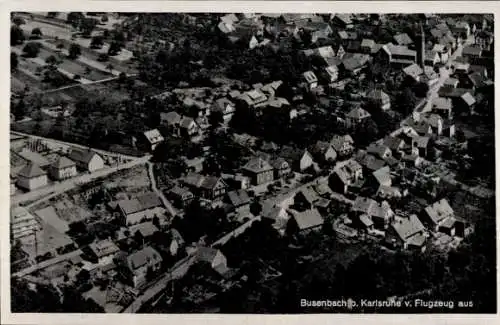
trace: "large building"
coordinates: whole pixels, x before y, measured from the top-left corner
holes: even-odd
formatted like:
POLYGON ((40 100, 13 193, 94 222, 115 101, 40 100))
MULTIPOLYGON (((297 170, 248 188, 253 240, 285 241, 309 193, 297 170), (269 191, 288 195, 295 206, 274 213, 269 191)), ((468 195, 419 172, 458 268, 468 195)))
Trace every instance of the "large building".
POLYGON ((30 191, 47 185, 48 178, 47 177, 47 173, 38 166, 30 162, 22 169, 20 171, 17 175, 17 186, 23 189, 30 191))

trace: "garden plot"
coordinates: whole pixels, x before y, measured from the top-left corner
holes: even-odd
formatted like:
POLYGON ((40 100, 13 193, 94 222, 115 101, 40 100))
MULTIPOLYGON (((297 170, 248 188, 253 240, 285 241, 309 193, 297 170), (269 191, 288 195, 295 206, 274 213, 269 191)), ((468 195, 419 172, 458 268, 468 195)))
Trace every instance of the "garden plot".
POLYGON ((78 32, 70 26, 69 24, 67 28, 58 26, 43 22, 27 19, 25 19, 25 23, 20 26, 22 30, 27 34, 28 38, 34 28, 40 28, 42 33, 42 37, 46 37, 71 40, 72 36, 72 33, 78 32))

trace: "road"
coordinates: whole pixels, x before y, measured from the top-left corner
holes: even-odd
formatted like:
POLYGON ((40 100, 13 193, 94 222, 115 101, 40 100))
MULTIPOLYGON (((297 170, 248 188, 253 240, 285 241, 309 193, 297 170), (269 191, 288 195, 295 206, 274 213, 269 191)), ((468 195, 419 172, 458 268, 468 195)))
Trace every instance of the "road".
POLYGON ((445 81, 449 78, 450 74, 450 69, 452 62, 458 57, 462 55, 463 47, 468 45, 472 43, 472 39, 470 38, 465 41, 463 45, 458 45, 456 51, 450 56, 445 64, 445 67, 441 68, 440 70, 438 82, 430 89, 427 95, 427 101, 422 111, 427 112, 432 109, 432 103, 435 98, 439 97, 438 95, 439 89, 443 86, 445 81))
POLYGON ((98 178, 104 177, 121 170, 133 168, 134 167, 145 163, 151 158, 148 156, 142 157, 118 166, 102 169, 89 174, 84 174, 55 184, 22 194, 11 197, 11 205, 16 205, 28 201, 39 200, 36 202, 40 202, 46 199, 44 196, 48 196, 52 197, 70 190, 78 186, 89 182, 98 178))
POLYGON ((148 161, 149 162, 146 162, 148 171, 148 175, 151 183, 151 187, 154 192, 159 196, 162 201, 163 204, 167 209, 172 217, 172 218, 176 216, 177 215, 177 211, 170 202, 164 195, 163 192, 158 189, 156 184, 156 180, 154 176, 153 168, 153 164, 148 161))

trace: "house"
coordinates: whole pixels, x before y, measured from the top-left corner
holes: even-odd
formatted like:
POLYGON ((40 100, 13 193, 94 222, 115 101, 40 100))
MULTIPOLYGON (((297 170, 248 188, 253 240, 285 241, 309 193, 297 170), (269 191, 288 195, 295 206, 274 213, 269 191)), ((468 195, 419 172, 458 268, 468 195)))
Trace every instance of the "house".
POLYGON ((335 167, 333 172, 329 178, 329 183, 331 189, 344 194, 348 192, 349 187, 363 180, 363 170, 361 165, 354 159, 349 160, 339 164, 335 167))
POLYGON ((458 21, 453 25, 451 26, 451 30, 454 35, 458 37, 460 37, 464 39, 467 39, 471 33, 471 28, 469 24, 465 21, 458 21))
POLYGON ((424 157, 424 158, 428 156, 428 152, 430 137, 428 136, 418 136, 413 138, 413 147, 419 148, 418 149, 418 154, 420 157, 424 157))
POLYGON ((262 214, 265 220, 267 220, 271 222, 274 229, 278 231, 282 235, 284 235, 286 230, 287 225, 290 218, 290 215, 284 207, 276 206, 269 209, 263 209, 262 214))
POLYGON ((457 110, 464 112, 470 113, 473 112, 475 107, 476 101, 475 97, 469 92, 467 92, 460 97, 461 101, 457 103, 457 110))
POLYGON ((360 73, 363 68, 365 68, 370 61, 370 57, 368 54, 356 53, 348 53, 342 57, 342 61, 340 67, 345 75, 356 75, 360 73))
POLYGON ((108 239, 97 241, 92 243, 88 246, 92 254, 94 260, 97 264, 104 265, 112 263, 115 256, 120 250, 112 240, 108 239))
POLYGON ((255 185, 258 185, 270 182, 274 180, 274 171, 272 166, 265 160, 260 157, 255 157, 248 161, 242 168, 242 173, 250 177, 251 183, 255 185))
POLYGON ((410 50, 408 47, 399 45, 394 45, 391 43, 382 46, 382 51, 379 51, 384 59, 391 64, 398 65, 406 65, 416 63, 417 55, 416 50, 410 50))
POLYGON ((337 157, 337 154, 330 143, 328 142, 321 141, 317 141, 310 149, 311 154, 319 161, 323 162, 328 161, 335 161, 337 157))
POLYGON ((349 155, 353 152, 354 148, 354 142, 351 136, 349 135, 339 136, 341 135, 334 135, 331 140, 330 143, 331 144, 333 148, 340 157, 345 157, 349 155))
POLYGON ((331 19, 331 23, 341 28, 346 28, 353 24, 352 23, 351 14, 334 14, 334 15, 331 19))
POLYGON ((367 98, 368 100, 377 110, 386 111, 390 110, 391 106, 391 101, 389 95, 384 92, 381 90, 377 89, 373 89, 367 94, 367 98))
POLYGON ((437 43, 436 45, 435 43, 431 51, 437 53, 439 57, 441 63, 446 63, 448 60, 451 54, 451 51, 446 45, 437 43))
POLYGON ((266 103, 268 98, 267 97, 261 90, 257 89, 252 89, 252 90, 245 92, 237 97, 238 100, 243 103, 249 107, 255 107, 253 108, 262 107, 266 103))
POLYGON ((195 256, 196 262, 208 264, 211 268, 221 275, 225 275, 229 270, 227 266, 227 259, 223 253, 219 250, 214 248, 208 247, 199 247, 196 249, 195 256))
POLYGON ((115 259, 115 263, 117 266, 120 273, 126 281, 136 289, 147 283, 148 281, 149 274, 153 274, 161 269, 161 265, 163 260, 160 254, 156 250, 149 246, 146 246, 140 250, 129 255, 123 252, 118 254, 115 259))
POLYGON ((306 233, 315 230, 319 229, 324 223, 324 219, 316 208, 312 208, 301 212, 291 209, 289 211, 291 217, 288 222, 287 228, 287 232, 291 234, 297 233, 306 233))
POLYGON ((193 118, 184 116, 185 117, 182 117, 179 124, 180 134, 186 136, 191 137, 195 135, 199 132, 200 128, 193 118))
POLYGON ((419 82, 420 80, 420 76, 424 73, 423 69, 417 64, 415 63, 408 66, 403 69, 404 74, 409 78, 413 79, 414 81, 419 82))
POLYGON ((168 196, 173 202, 175 206, 182 208, 188 206, 190 202, 194 199, 194 197, 193 193, 186 188, 183 188, 178 186, 174 186, 173 188, 169 190, 168 195, 168 196))
POLYGON ((424 64, 429 66, 433 67, 437 64, 441 62, 441 58, 439 54, 437 52, 430 50, 432 51, 427 50, 426 52, 425 50, 424 64))
POLYGON ((314 160, 310 153, 306 150, 302 150, 297 148, 293 148, 288 146, 284 146, 280 152, 278 156, 288 161, 292 168, 293 169, 302 172, 314 165, 314 160))
POLYGON ((446 79, 442 86, 446 87, 457 88, 458 84, 459 84, 459 80, 455 78, 449 77, 451 78, 446 79))
POLYGON ((391 224, 389 228, 386 233, 388 239, 391 244, 397 247, 401 247, 405 249, 417 249, 422 251, 425 250, 425 245, 427 238, 425 234, 425 228, 419 218, 416 215, 412 214, 407 218, 399 217, 394 221, 391 224))
POLYGON ((202 197, 209 200, 215 200, 224 196, 227 188, 227 184, 220 177, 210 176, 204 176, 200 174, 196 173, 190 173, 184 177, 179 180, 192 190, 193 194, 194 194, 202 197))
POLYGON ((147 146, 148 150, 153 151, 154 151, 157 146, 164 141, 164 138, 160 133, 158 129, 153 129, 151 130, 145 131, 143 134, 146 141, 147 146))
POLYGON ((38 166, 31 162, 30 162, 21 169, 17 175, 17 186, 23 189, 30 191, 47 185, 47 173, 38 166))
POLYGON ((310 187, 302 188, 302 189, 296 193, 293 199, 294 204, 293 205, 295 210, 299 211, 303 211, 312 208, 314 203, 321 199, 314 190, 310 187))
POLYGON ((475 45, 479 47, 484 50, 489 51, 494 41, 494 37, 492 32, 486 31, 483 30, 475 34, 475 45))
POLYGON ((41 168, 45 169, 51 165, 51 162, 46 158, 39 153, 24 148, 19 152, 14 153, 19 156, 24 160, 28 162, 36 165, 41 168))
POLYGON ((367 112, 367 111, 360 107, 354 107, 346 116, 347 124, 353 127, 360 124, 366 119, 371 117, 371 114, 367 112))
POLYGON ((159 230, 156 225, 152 223, 154 222, 141 222, 141 223, 130 226, 129 229, 130 234, 136 238, 142 240, 143 243, 145 239, 146 239, 150 237, 154 234, 158 232, 159 230))
POLYGON ((432 102, 431 111, 441 116, 446 119, 450 119, 452 115, 452 100, 449 98, 437 97, 432 100, 432 102))
POLYGON ((363 53, 368 54, 372 54, 376 44, 374 40, 372 39, 366 39, 366 38, 362 40, 360 45, 360 49, 362 52, 363 53))
POLYGON ((392 156, 392 152, 390 148, 382 143, 371 143, 367 148, 367 152, 375 155, 382 159, 384 159, 392 156))
POLYGON ((135 198, 131 199, 125 199, 117 201, 117 208, 120 214, 123 219, 125 225, 132 225, 137 224, 146 220, 151 220, 155 217, 162 217, 165 211, 162 203, 159 197, 153 192, 149 192, 140 195, 135 198))
POLYGON ((454 212, 446 199, 442 199, 430 205, 425 208, 422 214, 422 221, 427 224, 436 232, 440 231, 440 226, 443 225, 447 227, 450 222, 449 219, 454 219, 454 212))
POLYGON ((311 90, 317 87, 318 85, 318 79, 314 73, 315 72, 309 71, 307 71, 303 73, 303 78, 305 82, 306 86, 308 90, 311 90))
POLYGON ((347 42, 347 44, 346 51, 350 53, 359 53, 361 50, 361 41, 357 40, 351 40, 347 42))
POLYGON ((373 155, 364 150, 358 150, 354 157, 354 158, 363 168, 365 172, 372 173, 372 172, 381 168, 385 165, 385 161, 376 157, 373 155))
POLYGON ((339 70, 337 66, 335 65, 331 65, 324 68, 323 78, 325 79, 327 83, 331 83, 337 81, 339 76, 339 70))
POLYGON ((77 149, 73 149, 70 153, 69 158, 75 162, 77 167, 78 168, 86 171, 93 172, 104 168, 104 161, 102 157, 95 152, 91 150, 77 149))
POLYGON ((483 50, 481 47, 477 46, 465 46, 462 51, 462 55, 464 58, 475 59, 480 58, 482 55, 483 50))
POLYGON ((275 180, 276 179, 284 178, 291 174, 291 167, 289 163, 284 159, 280 157, 277 158, 272 160, 271 161, 270 163, 274 169, 275 180))
POLYGON ((358 196, 355 200, 351 208, 350 214, 354 220, 359 219, 361 215, 366 215, 370 217, 374 227, 381 230, 386 229, 394 217, 394 213, 386 201, 381 202, 380 204, 374 200, 369 198, 358 196))
POLYGON ((249 196, 246 190, 240 189, 239 190, 235 190, 233 191, 227 192, 227 201, 231 204, 232 208, 238 211, 249 210, 250 202, 251 201, 249 196))
POLYGON ((234 114, 235 110, 235 104, 230 100, 224 97, 225 98, 220 98, 216 100, 214 106, 213 110, 222 114, 223 119, 224 123, 228 123, 232 118, 234 114))
POLYGON ((62 180, 67 179, 73 177, 77 175, 76 163, 69 159, 63 156, 62 156, 49 166, 49 173, 50 177, 56 180, 62 180))
POLYGON ((390 148, 392 152, 392 155, 396 157, 401 156, 402 153, 405 145, 405 141, 402 139, 398 137, 390 136, 391 135, 384 137, 383 144, 390 148))
POLYGON ((402 46, 409 46, 413 44, 413 41, 407 33, 399 33, 401 34, 396 34, 393 38, 396 44, 402 46))
POLYGON ((311 59, 312 62, 319 62, 323 63, 320 65, 329 65, 330 62, 334 62, 335 61, 331 61, 336 58, 335 52, 332 47, 333 46, 322 46, 324 47, 320 47, 313 49, 307 49, 300 52, 301 57, 311 59))
POLYGON ((170 256, 174 256, 178 255, 180 249, 184 247, 185 243, 185 241, 182 236, 177 229, 171 227, 170 232, 170 244, 168 245, 169 249, 170 256))
POLYGON ((391 187, 392 183, 390 171, 390 167, 389 166, 385 166, 373 172, 372 174, 377 184, 377 189, 381 186, 391 187))

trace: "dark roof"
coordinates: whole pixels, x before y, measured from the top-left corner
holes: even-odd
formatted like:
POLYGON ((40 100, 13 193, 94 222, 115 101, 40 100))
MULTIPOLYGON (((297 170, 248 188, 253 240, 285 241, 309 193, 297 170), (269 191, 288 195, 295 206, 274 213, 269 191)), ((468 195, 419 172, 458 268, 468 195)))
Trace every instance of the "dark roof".
POLYGON ((52 164, 52 166, 58 169, 62 169, 75 166, 76 164, 75 162, 63 156, 61 156, 57 161, 52 164))
POLYGON ((254 157, 243 166, 243 169, 250 172, 255 173, 259 173, 267 171, 274 169, 273 168, 268 162, 260 157, 254 157))
POLYGON ((22 176, 28 178, 32 178, 40 176, 46 175, 46 172, 42 170, 39 166, 30 162, 23 168, 19 171, 18 176, 22 176))
POLYGON ((319 226, 323 224, 324 220, 316 208, 315 208, 300 212, 294 210, 290 210, 292 216, 296 222, 300 230, 303 230, 319 226))
POLYGON ((342 64, 345 69, 349 71, 351 71, 362 67, 370 60, 370 56, 368 54, 354 53, 347 53, 342 59, 342 64))
POLYGON ((138 232, 144 237, 148 237, 152 235, 159 230, 152 222, 144 222, 132 226, 129 228, 130 234, 134 235, 138 232))
POLYGON ((88 164, 91 160, 97 153, 91 150, 87 149, 88 150, 73 149, 71 152, 69 157, 74 161, 83 163, 88 164))
POLYGON ((150 261, 155 262, 161 262, 162 260, 161 256, 156 250, 149 246, 148 246, 128 256, 127 259, 128 265, 131 270, 135 270, 145 265, 150 263, 150 261))
POLYGON ((248 194, 245 190, 239 189, 241 190, 237 190, 226 193, 230 202, 233 206, 238 207, 249 203, 250 202, 250 198, 248 194))

